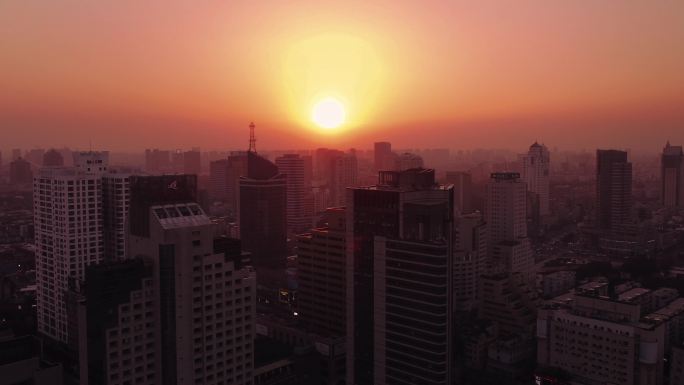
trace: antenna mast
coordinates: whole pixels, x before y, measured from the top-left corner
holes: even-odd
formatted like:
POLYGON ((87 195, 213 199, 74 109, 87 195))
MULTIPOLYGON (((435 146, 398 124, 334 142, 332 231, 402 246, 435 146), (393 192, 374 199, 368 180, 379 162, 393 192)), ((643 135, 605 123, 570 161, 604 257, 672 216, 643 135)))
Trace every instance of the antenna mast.
POLYGON ((256 140, 254 131, 255 127, 255 125, 252 121, 249 126, 250 130, 249 148, 249 152, 251 152, 256 153, 256 140))

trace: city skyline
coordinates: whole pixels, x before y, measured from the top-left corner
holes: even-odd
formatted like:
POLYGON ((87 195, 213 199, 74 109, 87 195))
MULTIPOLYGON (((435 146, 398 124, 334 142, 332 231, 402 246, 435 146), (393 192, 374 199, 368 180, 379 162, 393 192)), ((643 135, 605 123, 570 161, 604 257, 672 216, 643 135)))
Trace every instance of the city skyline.
POLYGON ((0 363, 0 385, 494 385, 684 385, 684 108, 684 2, 570 2, 485 0, 261 2, 37 2, 12 0, 0 3, 0 363))

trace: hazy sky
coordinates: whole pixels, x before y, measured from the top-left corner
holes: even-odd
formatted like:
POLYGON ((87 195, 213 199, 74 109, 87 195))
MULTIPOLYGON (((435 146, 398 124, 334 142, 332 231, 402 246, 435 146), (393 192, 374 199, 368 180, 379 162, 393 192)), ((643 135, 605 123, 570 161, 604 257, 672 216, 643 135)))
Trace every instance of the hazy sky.
POLYGON ((316 145, 369 148, 373 140, 389 140, 399 147, 525 147, 535 140, 563 148, 625 147, 659 150, 666 140, 684 143, 684 1, 299 1, 54 1, 0 0, 0 148, 66 146, 118 150, 151 147, 199 147, 210 149, 247 147, 249 121, 257 123, 257 148, 300 148, 316 145), (310 123, 311 105, 329 95, 343 101, 349 121, 339 130, 327 133, 310 123))

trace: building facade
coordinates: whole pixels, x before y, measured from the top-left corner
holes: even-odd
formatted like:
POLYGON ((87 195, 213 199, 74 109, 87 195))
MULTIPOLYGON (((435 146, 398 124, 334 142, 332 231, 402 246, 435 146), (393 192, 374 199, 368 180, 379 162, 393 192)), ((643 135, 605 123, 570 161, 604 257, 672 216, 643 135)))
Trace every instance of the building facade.
POLYGON ((661 156, 661 202, 666 207, 684 207, 684 153, 681 146, 672 146, 668 141, 661 156))
POLYGON ((550 155, 547 147, 536 142, 530 146, 528 153, 520 156, 521 166, 521 178, 527 185, 528 191, 536 195, 539 206, 539 215, 546 216, 550 214, 550 155))

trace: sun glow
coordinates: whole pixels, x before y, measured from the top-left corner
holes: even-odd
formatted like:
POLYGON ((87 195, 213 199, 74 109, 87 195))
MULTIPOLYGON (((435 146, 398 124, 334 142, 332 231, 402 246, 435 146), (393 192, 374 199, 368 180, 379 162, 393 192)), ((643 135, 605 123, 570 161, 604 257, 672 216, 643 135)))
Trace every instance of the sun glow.
POLYGON ((328 97, 316 103, 312 109, 311 120, 320 127, 326 129, 334 129, 339 127, 344 123, 346 116, 345 110, 343 104, 335 98, 328 97))
POLYGON ((287 110, 293 121, 320 133, 340 133, 355 129, 371 120, 373 115, 378 113, 378 100, 382 91, 386 72, 372 39, 368 39, 346 34, 331 33, 308 37, 290 45, 283 63, 283 81, 286 91, 287 110))

